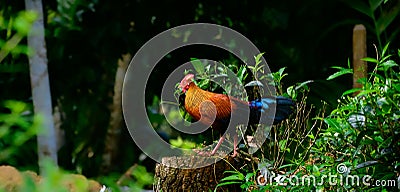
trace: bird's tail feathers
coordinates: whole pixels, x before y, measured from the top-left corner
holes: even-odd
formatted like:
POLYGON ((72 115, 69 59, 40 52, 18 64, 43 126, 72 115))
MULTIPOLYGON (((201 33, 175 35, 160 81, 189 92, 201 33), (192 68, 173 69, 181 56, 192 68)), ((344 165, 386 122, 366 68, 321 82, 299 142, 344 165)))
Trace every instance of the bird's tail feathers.
POLYGON ((262 113, 270 112, 273 108, 275 104, 276 105, 275 116, 274 116, 267 114, 267 118, 273 118, 273 124, 276 124, 284 120, 289 117, 290 114, 293 113, 295 104, 294 101, 288 98, 282 96, 278 96, 275 98, 271 97, 267 97, 259 99, 252 101, 249 102, 251 113, 253 120, 258 121, 262 113))

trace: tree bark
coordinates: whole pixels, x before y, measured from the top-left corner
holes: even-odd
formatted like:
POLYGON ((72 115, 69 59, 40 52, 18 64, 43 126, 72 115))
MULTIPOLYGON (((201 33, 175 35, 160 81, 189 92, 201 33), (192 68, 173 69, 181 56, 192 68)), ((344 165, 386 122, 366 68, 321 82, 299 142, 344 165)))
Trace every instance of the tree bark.
POLYGON ((57 138, 52 115, 52 101, 50 91, 47 63, 47 53, 45 41, 44 28, 43 9, 41 0, 25 0, 26 10, 34 11, 38 13, 38 19, 34 22, 31 30, 28 36, 28 43, 29 47, 33 48, 33 54, 29 58, 30 72, 32 95, 35 115, 39 115, 43 118, 41 120, 42 126, 41 124, 42 131, 37 135, 39 166, 41 170, 45 159, 51 159, 55 165, 57 162, 57 138))
POLYGON ((118 143, 120 136, 121 129, 123 117, 122 110, 122 91, 123 83, 126 71, 132 56, 128 53, 121 56, 123 58, 118 60, 118 66, 115 78, 113 102, 111 109, 110 120, 105 140, 105 147, 103 155, 103 160, 101 168, 101 171, 104 173, 108 172, 113 164, 118 154, 118 143))
MULTIPOLYGON (((178 165, 183 165, 187 168, 190 164, 193 168, 197 164, 201 164, 205 161, 210 158, 206 158, 197 156, 192 156, 190 157, 166 157, 162 159, 162 164, 157 164, 155 172, 155 181, 153 190, 157 192, 196 191, 200 192, 205 191, 214 191, 214 190, 221 179, 227 176, 223 173, 228 170, 232 170, 235 166, 235 162, 233 158, 229 156, 219 161, 218 161, 220 157, 215 157, 216 163, 208 166, 194 169, 184 169, 172 168, 178 165)), ((240 187, 233 185, 229 185, 222 187, 218 187, 217 191, 240 191, 240 187)))

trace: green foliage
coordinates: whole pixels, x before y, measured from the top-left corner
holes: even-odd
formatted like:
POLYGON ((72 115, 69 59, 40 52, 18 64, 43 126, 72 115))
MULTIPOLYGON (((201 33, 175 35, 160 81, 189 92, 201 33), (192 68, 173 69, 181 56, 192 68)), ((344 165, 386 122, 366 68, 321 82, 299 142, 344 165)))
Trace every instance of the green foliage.
POLYGON ((170 144, 175 147, 186 149, 192 149, 196 147, 196 143, 186 140, 184 140, 180 137, 179 136, 175 139, 171 139, 170 142, 170 144))
POLYGON ((25 103, 17 101, 13 101, 9 100, 1 104, 5 106, 0 114, 0 163, 14 164, 20 163, 26 161, 26 157, 35 152, 35 147, 32 147, 32 143, 36 143, 31 139, 34 139, 39 130, 40 118, 39 116, 32 117, 30 107, 25 103))
POLYGON ((243 189, 247 182, 253 182, 249 179, 251 178, 251 173, 247 173, 249 174, 245 176, 240 172, 236 170, 237 171, 225 171, 224 174, 229 174, 231 175, 227 176, 220 180, 220 181, 214 190, 214 192, 216 192, 218 188, 226 185, 241 184, 241 188, 243 189))
MULTIPOLYGON (((388 44, 383 49, 380 55, 375 58, 365 58, 364 60, 375 64, 373 72, 369 74, 369 78, 360 80, 364 86, 360 89, 346 91, 341 98, 337 109, 333 110, 329 117, 325 119, 325 123, 330 127, 322 134, 324 141, 329 144, 324 147, 322 151, 331 153, 336 159, 335 165, 342 162, 351 167, 351 174, 362 176, 369 175, 375 180, 386 180, 390 179, 394 180, 399 171, 395 168, 399 163, 399 152, 400 142, 399 138, 400 128, 398 124, 400 117, 400 99, 400 84, 399 65, 393 60, 391 60, 392 55, 388 55, 388 44), (354 97, 349 95, 350 93, 357 94, 354 97)), ((382 189, 380 186, 374 189, 382 189)), ((343 71, 348 69, 340 69, 343 71)))
POLYGON ((361 13, 366 15, 372 20, 373 26, 366 26, 375 33, 378 43, 380 50, 382 50, 383 46, 382 42, 387 42, 394 41, 396 37, 400 31, 400 29, 396 29, 389 34, 387 32, 389 27, 400 13, 400 4, 398 1, 388 0, 368 0, 367 2, 360 0, 354 0, 350 1, 343 1, 356 10, 361 13))
MULTIPOLYGON (((37 13, 30 11, 22 11, 18 13, 15 17, 8 18, 5 12, 0 9, 0 32, 5 32, 5 35, 0 35, 0 75, 8 76, 8 75, 17 73, 18 72, 23 72, 27 71, 27 64, 19 61, 21 55, 30 55, 30 50, 26 44, 22 42, 26 37, 31 29, 33 23, 37 18, 37 13)), ((0 81, 0 85, 4 82, 0 81)))
MULTIPOLYGON (((311 90, 307 102, 313 98, 336 101, 335 94, 346 85, 334 86, 332 81, 319 88, 312 87, 306 79, 318 79, 326 77, 332 63, 342 63, 349 55, 352 25, 366 19, 355 15, 355 11, 337 1, 310 1, 306 2, 292 1, 285 4, 268 1, 258 2, 256 7, 253 2, 246 0, 228 4, 215 1, 204 2, 180 1, 159 2, 151 1, 132 1, 126 0, 118 1, 76 0, 74 1, 48 1, 43 8, 49 66, 50 81, 53 101, 60 109, 63 122, 62 128, 65 132, 66 143, 60 150, 60 166, 72 170, 92 176, 98 175, 102 157, 103 143, 109 116, 109 105, 111 101, 117 59, 124 53, 129 52, 133 53, 149 39, 165 29, 179 25, 194 22, 210 22, 227 26, 241 33, 250 39, 259 47, 267 50, 268 55, 264 54, 278 79, 287 73, 286 79, 290 86, 285 91, 283 83, 278 84, 278 94, 288 95, 298 101, 304 98, 304 94, 311 90), (178 11, 169 11, 178 7, 178 11)), ((25 35, 33 18, 31 13, 18 13, 24 9, 23 1, 12 1, 0 0, 0 39, 1 55, 6 55, 4 59, 0 59, 0 101, 11 99, 29 102, 31 96, 27 60, 24 54, 29 54, 29 49, 26 45, 25 35)), ((398 20, 399 2, 391 0, 377 1, 369 0, 366 4, 362 1, 344 1, 349 4, 353 2, 361 8, 355 10, 365 12, 365 16, 374 22, 366 27, 384 42, 389 39, 398 46, 397 40, 399 29, 395 24, 398 20)), ((155 75, 166 74, 166 69, 179 65, 181 57, 185 62, 192 57, 205 58, 197 55, 203 51, 196 51, 194 55, 186 53, 166 58, 159 69, 153 71, 155 75)), ((124 158, 124 166, 116 166, 119 171, 123 171, 127 165, 137 161, 139 150, 134 147, 126 147, 120 152, 124 158)), ((249 82, 253 77, 246 76, 246 68, 233 61, 223 61, 227 67, 233 70, 241 82, 249 82)), ((388 75, 395 62, 389 61, 381 64, 379 73, 370 74, 373 78, 384 79, 386 67, 388 75)), ((15 154, 35 161, 35 157, 27 157, 33 150, 34 143, 29 139, 28 146, 20 147, 15 154)), ((210 90, 229 93, 229 88, 225 90, 218 89, 214 83, 200 80, 201 85, 210 90)), ((150 105, 160 86, 147 86, 149 95, 150 105)), ((279 150, 287 151, 283 146, 289 145, 290 141, 282 141, 277 144, 279 150)), ((363 92, 364 96, 380 93, 378 89, 370 89, 363 92)), ((319 137, 317 133, 311 132, 305 136, 311 140, 319 137)), ((330 147, 324 141, 318 141, 318 149, 330 147)), ((158 115, 152 115, 155 123, 163 122, 158 115)), ((348 90, 343 96, 351 94, 361 90, 348 90)), ((386 103, 381 111, 391 110, 386 103)), ((132 142, 128 136, 121 143, 132 142)), ((376 142, 382 140, 379 136, 373 138, 376 142)), ((398 90, 397 85, 392 83, 393 88, 398 90)), ((284 133, 285 126, 278 130, 284 133)), ((320 158, 329 159, 329 154, 320 158)), ((227 70, 223 68, 210 70, 227 70)), ((295 152, 292 146, 289 151, 295 152)))
MULTIPOLYGON (((306 101, 309 90, 308 85, 311 81, 302 82, 288 87, 284 93, 282 81, 289 74, 285 73, 285 68, 282 68, 277 71, 262 76, 258 76, 259 79, 264 78, 268 79, 271 84, 276 86, 278 91, 277 95, 283 95, 290 96, 297 101, 297 113, 289 119, 278 125, 272 126, 272 128, 264 127, 264 129, 270 130, 267 139, 259 151, 251 155, 253 159, 250 164, 239 170, 226 172, 231 174, 221 180, 216 189, 223 186, 236 184, 244 191, 255 191, 276 190, 274 191, 300 189, 295 186, 289 186, 280 185, 278 181, 268 182, 260 184, 258 179, 261 174, 286 171, 285 176, 289 177, 296 172, 304 167, 305 165, 313 144, 316 140, 318 134, 323 127, 323 123, 321 118, 312 119, 311 112, 315 110, 313 107, 306 106, 306 101)), ((252 73, 259 74, 263 69, 263 65, 259 62, 256 66, 251 67, 252 73)), ((247 142, 245 146, 242 150, 252 150, 247 142)), ((319 115, 323 116, 324 108, 317 111, 319 115)), ((259 57, 255 57, 256 61, 261 61, 259 57)), ((262 125, 258 125, 257 128, 263 128, 262 125)), ((252 136, 257 138, 257 135, 252 136)), ((249 127, 252 129, 255 127, 249 127)))
MULTIPOLYGON (((395 188, 398 174, 400 142, 399 137, 400 130, 398 125, 400 118, 400 83, 399 66, 389 53, 387 44, 377 58, 364 58, 365 61, 372 62, 375 66, 368 78, 359 80, 364 86, 360 89, 351 89, 343 93, 337 108, 332 111, 329 116, 325 117, 325 110, 321 109, 314 117, 308 113, 304 113, 307 109, 301 106, 307 102, 304 100, 298 101, 296 117, 291 120, 290 124, 284 124, 273 127, 271 132, 273 140, 268 141, 262 148, 263 154, 256 154, 261 161, 257 163, 258 169, 246 169, 230 172, 230 175, 222 179, 218 187, 237 183, 244 190, 258 191, 273 190, 307 190, 391 190, 395 188), (260 185, 258 178, 249 176, 249 181, 245 175, 257 175, 258 172, 266 182, 260 185), (374 182, 379 180, 386 182, 387 186, 377 186, 374 182), (297 123, 298 119, 310 119, 301 123, 297 123), (302 130, 307 130, 302 134, 302 130)), ((331 80, 346 74, 353 74, 348 62, 348 68, 335 67, 340 70, 327 78, 331 80)), ((271 74, 277 85, 284 74, 283 69, 271 74)), ((308 88, 304 87, 300 95, 307 93, 308 88)), ((287 91, 297 90, 292 87, 287 91)))
POLYGON ((153 184, 154 176, 153 174, 148 172, 144 166, 138 165, 134 165, 127 171, 123 177, 120 177, 120 175, 115 173, 105 176, 99 178, 97 179, 106 185, 104 186, 108 186, 106 191, 129 191, 138 192, 143 191, 144 188, 149 186, 153 184))
POLYGON ((1 68, 0 72, 7 71, 5 67, 6 67, 2 62, 10 52, 14 57, 19 56, 19 54, 28 54, 29 49, 26 45, 20 44, 21 40, 28 35, 28 33, 31 29, 33 23, 37 18, 37 13, 30 11, 23 11, 19 13, 17 17, 6 20, 4 14, 0 9, 0 31, 6 30, 6 36, 4 40, 2 36, 0 36, 0 58, 1 68))

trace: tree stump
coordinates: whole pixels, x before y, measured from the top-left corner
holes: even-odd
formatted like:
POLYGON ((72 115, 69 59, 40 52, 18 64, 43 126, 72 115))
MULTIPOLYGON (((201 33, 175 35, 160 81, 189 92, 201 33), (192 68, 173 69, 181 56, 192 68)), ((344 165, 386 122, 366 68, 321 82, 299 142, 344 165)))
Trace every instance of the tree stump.
MULTIPOLYGON (((227 176, 223 173, 228 170, 234 170, 235 164, 236 164, 234 158, 228 156, 221 160, 221 157, 212 157, 190 156, 185 156, 183 157, 166 157, 162 159, 162 163, 156 165, 155 174, 155 183, 153 188, 155 192, 184 191, 214 191, 214 190, 221 179, 227 176), (211 161, 217 162, 208 166, 199 168, 189 169, 185 169, 173 168, 176 167, 199 167, 197 166, 205 163, 211 161)), ((229 185, 222 187, 218 187, 217 191, 240 191, 239 186, 229 185)))

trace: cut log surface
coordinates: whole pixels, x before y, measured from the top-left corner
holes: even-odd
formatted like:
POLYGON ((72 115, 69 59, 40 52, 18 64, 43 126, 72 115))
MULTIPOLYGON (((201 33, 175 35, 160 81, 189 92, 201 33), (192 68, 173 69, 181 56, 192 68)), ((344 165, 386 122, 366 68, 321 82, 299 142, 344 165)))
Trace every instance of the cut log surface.
MULTIPOLYGON (((166 157, 162 159, 162 163, 156 165, 155 176, 154 191, 158 192, 187 191, 214 191, 219 181, 226 176, 228 176, 223 173, 228 170, 233 170, 233 166, 235 166, 235 161, 232 157, 228 156, 222 159, 218 157, 184 156, 186 157, 166 157), (216 162, 206 167, 195 168, 206 163, 210 164, 210 161, 216 162), (185 169, 173 168, 181 166, 184 167, 194 167, 194 169, 185 169)), ((238 186, 229 185, 229 188, 218 188, 218 191, 240 191, 238 186)))

